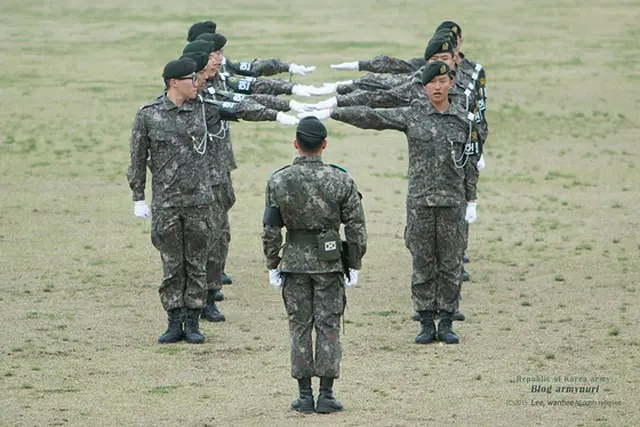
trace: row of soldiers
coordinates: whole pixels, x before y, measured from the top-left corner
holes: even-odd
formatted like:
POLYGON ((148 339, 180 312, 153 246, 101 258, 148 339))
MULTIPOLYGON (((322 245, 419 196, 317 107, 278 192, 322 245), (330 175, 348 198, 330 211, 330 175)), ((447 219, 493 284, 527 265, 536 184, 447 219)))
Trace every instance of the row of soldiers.
POLYGON ((333 67, 396 73, 371 74, 357 80, 314 87, 266 77, 280 72, 304 75, 316 69, 274 59, 234 62, 223 55, 227 40, 210 21, 193 24, 181 57, 164 66, 165 91, 152 102, 140 108, 134 120, 128 176, 137 218, 147 218, 152 211, 151 241, 161 254, 164 275, 159 291, 162 304, 168 315, 168 329, 157 339, 161 343, 177 342, 202 343, 205 338, 198 326, 200 317, 212 321, 225 320, 216 303, 222 299, 221 290, 230 237, 228 213, 235 201, 230 172, 236 168, 230 137, 229 121, 277 121, 286 126, 298 125, 294 144, 299 156, 293 164, 274 173, 267 184, 263 242, 271 284, 282 289, 290 327, 292 376, 298 380, 300 394, 291 407, 300 412, 336 412, 343 407, 332 395, 333 380, 338 377, 341 354, 339 321, 344 305, 344 287, 357 285, 361 259, 366 251, 366 232, 360 194, 350 176, 339 167, 322 163, 321 154, 326 146, 326 130, 320 121, 330 117, 363 128, 400 130, 407 134, 409 146, 409 181, 405 242, 413 257, 412 298, 422 326, 416 343, 442 342, 457 343, 459 339, 450 326, 458 307, 463 253, 468 233, 465 225, 476 220, 476 187, 484 139, 478 118, 483 115, 484 77, 476 76, 474 90, 468 83, 460 96, 461 30, 455 23, 445 22, 430 41, 422 61, 377 57, 370 61, 338 64, 333 67), (313 105, 275 97, 281 94, 307 96, 337 93, 341 95, 313 105), (152 171, 152 195, 151 212, 145 200, 146 167, 152 171), (315 404, 311 389, 311 377, 320 376, 320 396, 315 404), (316 329, 316 354, 312 353, 311 326, 316 329), (339 225, 345 225, 346 242, 340 244, 339 225), (282 227, 288 230, 282 256, 282 227), (285 113, 292 110, 298 112, 300 119, 285 113), (441 318, 436 331, 434 318, 441 318))

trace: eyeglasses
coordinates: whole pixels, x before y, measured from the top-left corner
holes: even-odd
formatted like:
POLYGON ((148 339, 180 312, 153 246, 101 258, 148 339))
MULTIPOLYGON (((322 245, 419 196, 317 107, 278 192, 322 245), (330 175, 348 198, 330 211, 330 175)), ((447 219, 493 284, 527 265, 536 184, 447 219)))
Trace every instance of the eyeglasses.
POLYGON ((193 84, 196 84, 198 78, 196 74, 192 74, 184 77, 176 78, 176 80, 191 80, 193 84))

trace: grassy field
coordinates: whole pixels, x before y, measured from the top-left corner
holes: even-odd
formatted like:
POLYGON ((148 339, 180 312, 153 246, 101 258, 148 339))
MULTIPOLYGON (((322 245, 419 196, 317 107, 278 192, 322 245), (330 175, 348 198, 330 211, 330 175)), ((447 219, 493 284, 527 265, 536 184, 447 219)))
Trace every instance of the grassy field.
POLYGON ((362 426, 464 425, 640 426, 640 304, 639 159, 637 141, 640 124, 640 1, 517 1, 428 3, 418 0, 291 2, 237 0, 229 3, 106 0, 96 6, 77 0, 51 2, 3 0, 0 5, 0 97, 0 318, 0 426, 278 426, 319 425, 362 426), (327 123, 330 137, 325 159, 348 168, 363 193, 370 237, 359 288, 349 291, 342 374, 334 390, 347 409, 341 414, 304 416, 287 411, 297 386, 290 376, 286 315, 279 293, 269 287, 260 244, 264 186, 269 173, 292 160, 294 131, 274 123, 235 123, 234 144, 240 167, 233 175, 239 201, 231 213, 232 239, 228 270, 234 280, 221 307, 228 320, 223 324, 202 324, 208 342, 201 346, 155 344, 167 321, 156 294, 161 275, 160 257, 149 241, 149 223, 134 219, 126 177, 130 128, 137 108, 161 92, 161 67, 181 52, 190 23, 212 18, 230 41, 226 51, 230 58, 276 57, 319 68, 299 82, 316 84, 356 77, 360 73, 332 71, 330 63, 369 58, 381 53, 404 58, 419 56, 438 22, 453 18, 464 28, 464 51, 487 68, 489 137, 479 189, 479 221, 472 226, 468 268, 474 280, 464 285, 462 307, 469 320, 455 325, 462 342, 457 346, 414 346, 418 325, 410 320, 410 259, 402 240, 407 159, 406 139, 401 133, 363 131, 335 122, 327 123), (599 392, 585 395, 557 392, 556 387, 572 386, 571 377, 585 377, 599 392), (585 406, 551 406, 561 400, 596 402, 585 406), (531 386, 553 386, 552 393, 531 392, 531 386))

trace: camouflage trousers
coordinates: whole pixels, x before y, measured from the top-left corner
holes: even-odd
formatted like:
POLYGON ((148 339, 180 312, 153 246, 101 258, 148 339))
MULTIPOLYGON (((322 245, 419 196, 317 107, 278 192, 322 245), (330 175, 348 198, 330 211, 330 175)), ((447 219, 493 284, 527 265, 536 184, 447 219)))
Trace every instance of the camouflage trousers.
POLYGON ((230 234, 229 218, 228 213, 235 202, 235 193, 229 176, 228 180, 222 184, 217 185, 213 188, 216 201, 212 209, 213 222, 218 225, 217 232, 212 235, 207 258, 207 290, 220 290, 222 287, 222 276, 229 250, 230 234))
POLYGON ((208 249, 211 235, 216 232, 216 225, 211 214, 212 206, 202 206, 153 209, 152 215, 151 239, 154 246, 160 251, 163 268, 163 279, 159 289, 160 298, 164 309, 168 310, 184 307, 195 309, 202 308, 205 303, 207 282, 206 277, 206 269, 208 249))
POLYGON ((405 244, 412 256, 412 276, 411 280, 412 300, 416 311, 422 310, 455 312, 460 294, 460 286, 462 275, 462 259, 466 243, 466 239, 464 215, 465 207, 423 207, 413 208, 407 207, 407 225, 405 229, 405 244))
POLYGON ((344 277, 342 273, 304 274, 296 273, 284 273, 282 294, 289 321, 291 369, 291 375, 296 379, 315 376, 335 378, 339 377, 342 352, 340 340, 340 319, 344 310, 344 277), (313 350, 312 330, 316 327, 315 358, 313 350))

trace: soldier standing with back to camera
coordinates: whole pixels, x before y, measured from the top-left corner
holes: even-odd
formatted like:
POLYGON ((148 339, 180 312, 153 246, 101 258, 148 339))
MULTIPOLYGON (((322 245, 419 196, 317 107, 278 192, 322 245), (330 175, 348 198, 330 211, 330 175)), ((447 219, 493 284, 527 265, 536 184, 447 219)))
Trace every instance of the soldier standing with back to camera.
POLYGON ((263 221, 264 225, 262 239, 271 285, 282 288, 282 294, 289 320, 291 363, 291 375, 298 380, 299 396, 292 404, 292 410, 305 413, 310 412, 329 413, 343 410, 342 404, 333 397, 333 382, 340 374, 341 347, 339 321, 345 306, 345 288, 357 284, 361 260, 366 251, 366 229, 361 197, 352 178, 340 167, 323 163, 321 155, 326 146, 326 129, 318 119, 310 117, 301 120, 298 126, 294 145, 299 155, 292 164, 277 171, 269 178, 266 190, 266 204, 263 221), (321 378, 317 406, 314 401, 311 379, 314 375, 321 378), (286 242, 281 258, 279 254, 282 246, 281 227, 286 227, 286 242), (346 242, 343 250, 339 230, 343 223, 346 242), (315 358, 313 353, 312 332, 314 325, 316 333, 315 358), (348 279, 343 275, 346 267, 349 273, 348 279), (345 266, 340 258, 345 258, 345 266))

